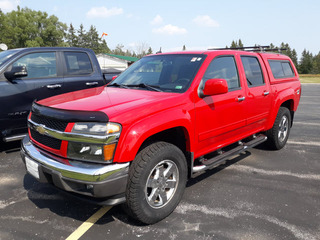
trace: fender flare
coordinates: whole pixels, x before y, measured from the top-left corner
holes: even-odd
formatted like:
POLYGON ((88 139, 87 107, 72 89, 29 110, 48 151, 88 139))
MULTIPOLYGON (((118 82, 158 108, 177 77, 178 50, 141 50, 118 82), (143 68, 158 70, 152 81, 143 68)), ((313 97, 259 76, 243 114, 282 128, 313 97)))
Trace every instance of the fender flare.
MULTIPOLYGON (((271 129, 277 116, 278 112, 280 108, 284 102, 290 101, 294 102, 294 91, 292 88, 288 88, 283 91, 277 93, 279 94, 275 94, 276 98, 274 102, 274 105, 271 111, 266 129, 267 130, 271 129)), ((293 109, 293 107, 291 103, 290 106, 289 110, 292 111, 293 109)))
POLYGON ((115 162, 128 162, 134 160, 135 157, 143 143, 150 137, 156 134, 166 130, 178 127, 182 127, 185 135, 187 139, 187 148, 189 152, 193 147, 194 131, 192 126, 192 122, 190 114, 184 110, 180 109, 173 109, 161 112, 143 119, 135 124, 130 125, 127 130, 125 125, 122 130, 126 130, 121 134, 118 144, 114 159, 115 162))

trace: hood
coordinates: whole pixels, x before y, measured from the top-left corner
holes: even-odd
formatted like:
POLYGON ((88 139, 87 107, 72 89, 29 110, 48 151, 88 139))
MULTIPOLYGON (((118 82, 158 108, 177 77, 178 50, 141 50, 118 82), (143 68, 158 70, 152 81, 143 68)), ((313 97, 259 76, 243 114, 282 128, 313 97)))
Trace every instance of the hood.
POLYGON ((173 93, 159 92, 131 89, 126 89, 110 87, 100 87, 73 92, 51 97, 38 102, 39 104, 55 108, 67 110, 97 111, 101 111, 107 114, 110 120, 116 122, 123 123, 141 118, 166 109, 170 106, 171 109, 175 105, 179 105, 184 104, 177 100, 173 100, 173 98, 178 98, 183 94, 173 93), (167 104, 169 100, 170 104, 167 104))

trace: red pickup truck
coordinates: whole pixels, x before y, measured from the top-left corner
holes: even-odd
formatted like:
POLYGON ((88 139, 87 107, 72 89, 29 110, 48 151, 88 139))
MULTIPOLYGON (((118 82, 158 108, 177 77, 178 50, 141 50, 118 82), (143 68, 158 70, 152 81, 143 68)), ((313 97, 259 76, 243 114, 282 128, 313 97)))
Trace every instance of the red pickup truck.
POLYGON ((21 154, 28 173, 32 175, 41 182, 49 182, 59 188, 101 204, 112 205, 124 203, 130 215, 144 223, 151 224, 161 220, 166 217, 175 209, 182 197, 188 179, 196 173, 210 169, 225 162, 233 155, 238 154, 265 141, 274 149, 281 149, 286 144, 301 95, 301 87, 297 71, 289 57, 277 53, 257 52, 253 51, 225 50, 214 50, 187 52, 163 53, 147 56, 137 62, 106 86, 64 94, 39 101, 34 103, 28 119, 29 135, 23 139, 21 154))

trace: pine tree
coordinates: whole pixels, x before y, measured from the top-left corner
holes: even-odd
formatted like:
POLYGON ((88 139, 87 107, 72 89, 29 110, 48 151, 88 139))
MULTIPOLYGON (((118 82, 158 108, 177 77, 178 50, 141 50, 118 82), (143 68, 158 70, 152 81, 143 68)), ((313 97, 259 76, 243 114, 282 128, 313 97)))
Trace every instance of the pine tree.
POLYGON ((85 34, 86 46, 87 48, 91 48, 94 52, 98 53, 100 49, 100 45, 99 40, 102 40, 99 37, 99 35, 96 29, 93 25, 91 25, 89 31, 85 34))
POLYGON ((287 50, 282 50, 281 53, 285 55, 289 56, 297 68, 298 64, 297 53, 295 49, 291 49, 291 48, 288 43, 284 43, 282 42, 280 46, 280 49, 285 49, 287 50))
POLYGON ((151 47, 150 46, 147 52, 147 55, 153 54, 153 51, 151 47))
POLYGON ((233 40, 230 46, 230 48, 237 48, 238 46, 237 42, 233 40))
POLYGON ((272 49, 277 49, 279 48, 272 43, 271 42, 269 46, 271 50, 272 49))
POLYGON ((70 47, 78 47, 78 36, 76 35, 76 31, 73 26, 71 23, 66 37, 67 42, 70 47))
POLYGON ((245 46, 243 44, 240 38, 238 41, 235 41, 233 40, 230 46, 230 48, 241 48, 245 46))
POLYGON ((106 39, 103 39, 100 44, 100 48, 98 53, 110 53, 111 51, 107 44, 108 43, 104 40, 106 39))
POLYGON ((239 39, 238 46, 239 47, 241 48, 244 47, 243 43, 242 43, 241 39, 239 39))
POLYGON ((86 36, 87 38, 86 32, 84 28, 83 24, 81 24, 79 30, 77 30, 78 34, 78 47, 81 47, 86 48, 87 46, 87 41, 86 36))
POLYGON ((316 74, 320 74, 320 51, 318 54, 313 57, 313 60, 311 73, 316 74))
POLYGON ((300 63, 298 67, 299 73, 302 74, 310 74, 312 70, 313 64, 313 60, 312 53, 311 53, 305 49, 304 50, 302 53, 302 55, 300 63))

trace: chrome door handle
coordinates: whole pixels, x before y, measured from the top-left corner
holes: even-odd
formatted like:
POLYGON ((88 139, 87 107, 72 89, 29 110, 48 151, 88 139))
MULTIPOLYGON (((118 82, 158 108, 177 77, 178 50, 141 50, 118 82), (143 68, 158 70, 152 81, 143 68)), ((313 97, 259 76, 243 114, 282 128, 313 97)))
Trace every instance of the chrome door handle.
POLYGON ((239 102, 246 100, 245 99, 244 95, 243 97, 238 97, 237 101, 238 99, 238 103, 239 102))
POLYGON ((269 95, 269 91, 264 91, 263 95, 265 96, 269 95))
POLYGON ((63 86, 60 84, 56 84, 52 85, 47 85, 47 88, 50 89, 55 89, 60 88, 63 86))
POLYGON ((98 85, 98 82, 88 82, 87 81, 86 86, 91 86, 98 85))

